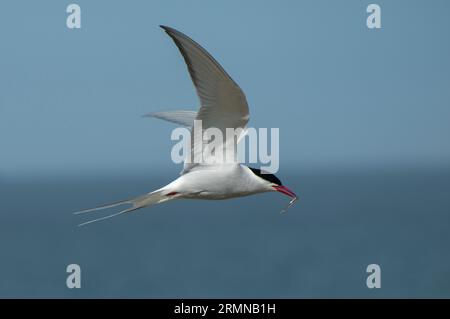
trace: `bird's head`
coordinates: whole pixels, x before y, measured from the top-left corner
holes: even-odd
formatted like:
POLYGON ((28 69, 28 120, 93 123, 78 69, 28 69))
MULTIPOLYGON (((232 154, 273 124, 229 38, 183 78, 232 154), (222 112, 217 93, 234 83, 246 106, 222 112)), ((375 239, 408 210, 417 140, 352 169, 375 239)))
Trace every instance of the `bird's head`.
POLYGON ((284 194, 288 196, 293 199, 297 199, 297 195, 287 187, 282 185, 282 183, 280 179, 273 174, 268 173, 263 171, 259 169, 249 167, 252 172, 261 179, 262 179, 267 191, 276 191, 284 194))

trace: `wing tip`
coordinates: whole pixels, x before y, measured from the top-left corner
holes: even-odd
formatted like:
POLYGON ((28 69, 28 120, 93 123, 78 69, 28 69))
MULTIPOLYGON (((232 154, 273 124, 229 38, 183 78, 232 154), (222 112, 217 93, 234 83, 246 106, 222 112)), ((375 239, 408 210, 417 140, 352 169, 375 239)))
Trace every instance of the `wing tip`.
POLYGON ((174 29, 165 25, 160 25, 158 26, 164 30, 164 31, 169 32, 173 30, 174 30, 174 29))
MULTIPOLYGON (((164 25, 158 25, 176 42, 177 42, 176 35, 184 37, 188 37, 186 35, 175 29, 171 27, 164 25)), ((193 41, 192 39, 189 40, 193 41)))
POLYGON ((155 113, 157 112, 151 112, 149 113, 147 113, 140 116, 142 117, 155 117, 155 113))
POLYGON ((148 113, 142 115, 142 117, 158 118, 161 118, 160 114, 164 112, 162 111, 157 111, 148 113))

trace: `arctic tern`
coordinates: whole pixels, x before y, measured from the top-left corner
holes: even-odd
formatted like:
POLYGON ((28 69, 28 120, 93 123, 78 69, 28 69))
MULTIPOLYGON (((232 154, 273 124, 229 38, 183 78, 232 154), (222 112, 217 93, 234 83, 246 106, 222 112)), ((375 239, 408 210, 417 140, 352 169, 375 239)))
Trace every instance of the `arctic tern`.
MULTIPOLYGON (((162 188, 135 198, 77 212, 75 214, 85 213, 114 207, 127 204, 131 206, 114 214, 84 222, 80 226, 126 213, 152 205, 176 199, 195 199, 220 200, 266 192, 279 192, 290 197, 291 201, 286 209, 297 200, 297 195, 283 184, 275 175, 240 164, 234 157, 232 162, 210 164, 206 161, 198 163, 185 159, 184 166, 180 177, 162 188)), ((170 27, 160 26, 172 39, 183 57, 200 101, 200 107, 198 112, 190 111, 167 111, 152 113, 146 115, 192 128, 194 121, 202 121, 203 129, 216 128, 222 131, 225 137, 227 128, 240 129, 244 132, 249 120, 249 110, 245 95, 241 89, 216 60, 200 45, 184 34, 170 27)), ((233 136, 233 140, 225 140, 222 145, 224 152, 234 152, 237 142, 233 136)), ((191 141, 191 155, 202 151, 203 140, 193 139, 191 141)))

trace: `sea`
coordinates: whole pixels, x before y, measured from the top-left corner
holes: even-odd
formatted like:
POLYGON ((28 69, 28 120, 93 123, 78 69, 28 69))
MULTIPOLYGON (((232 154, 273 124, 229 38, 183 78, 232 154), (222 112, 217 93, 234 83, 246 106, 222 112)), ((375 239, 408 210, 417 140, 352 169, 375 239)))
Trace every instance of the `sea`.
POLYGON ((380 167, 371 169, 314 169, 306 171, 286 171, 278 177, 299 195, 299 200, 287 213, 279 214, 290 199, 277 193, 269 193, 222 201, 176 200, 82 227, 76 226, 87 220, 118 211, 114 209, 82 215, 73 215, 75 211, 140 195, 165 185, 177 176, 175 172, 161 172, 129 175, 126 171, 101 174, 8 177, 0 179, 0 298, 450 298, 450 168, 394 169, 380 167), (69 288, 67 267, 73 263, 80 267, 80 288, 69 288), (379 288, 369 288, 366 281, 372 273, 366 269, 373 264, 379 265, 379 288))

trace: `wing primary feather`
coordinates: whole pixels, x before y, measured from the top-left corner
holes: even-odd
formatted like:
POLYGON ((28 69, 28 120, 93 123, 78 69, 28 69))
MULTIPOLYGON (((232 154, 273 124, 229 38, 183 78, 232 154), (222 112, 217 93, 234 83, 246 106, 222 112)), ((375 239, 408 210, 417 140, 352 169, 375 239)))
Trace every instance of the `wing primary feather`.
POLYGON ((180 125, 188 127, 191 127, 193 124, 197 113, 196 111, 184 110, 176 110, 174 111, 165 111, 153 112, 143 115, 143 117, 151 117, 164 120, 167 121, 180 125))
MULTIPOLYGON (((224 75, 230 80, 231 80, 236 87, 239 87, 235 81, 231 77, 215 59, 204 48, 191 38, 183 33, 173 28, 163 25, 159 25, 172 39, 178 48, 184 59, 190 71, 196 73, 192 66, 189 55, 185 51, 183 45, 177 38, 177 36, 185 39, 190 42, 206 56, 220 71, 224 75)), ((191 76, 194 83, 196 85, 199 83, 191 76)))

